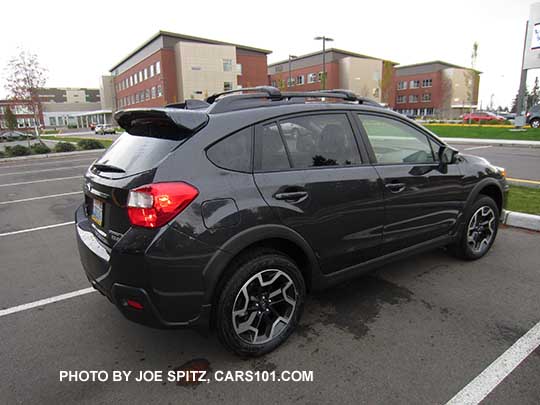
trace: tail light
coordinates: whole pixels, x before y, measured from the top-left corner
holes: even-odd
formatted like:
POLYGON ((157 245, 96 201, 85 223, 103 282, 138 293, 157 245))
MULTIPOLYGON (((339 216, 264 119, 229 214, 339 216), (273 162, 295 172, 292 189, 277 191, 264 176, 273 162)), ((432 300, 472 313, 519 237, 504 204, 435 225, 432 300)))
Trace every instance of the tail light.
POLYGON ((149 228, 154 228, 162 226, 166 224, 190 204, 198 196, 198 190, 194 187, 188 184, 181 182, 173 183, 159 183, 151 184, 139 187, 130 191, 127 204, 128 214, 131 224, 134 225, 149 228))

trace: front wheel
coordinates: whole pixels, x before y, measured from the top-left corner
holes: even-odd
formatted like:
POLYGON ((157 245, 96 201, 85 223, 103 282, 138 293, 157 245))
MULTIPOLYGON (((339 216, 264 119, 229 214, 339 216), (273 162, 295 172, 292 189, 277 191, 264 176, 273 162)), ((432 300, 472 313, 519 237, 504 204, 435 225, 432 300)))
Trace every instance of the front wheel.
POLYGON ((530 125, 531 127, 536 129, 540 127, 540 119, 536 118, 530 121, 530 125))
POLYGON ((469 260, 475 260, 481 258, 489 251, 495 240, 497 234, 499 222, 499 210, 494 200, 487 196, 482 196, 475 201, 470 209, 465 228, 451 249, 458 257, 469 260))
POLYGON ((219 339, 228 349, 241 356, 260 356, 273 350, 286 340, 299 322, 306 292, 304 279, 296 264, 287 256, 277 251, 266 249, 257 249, 235 261, 231 266, 234 272, 224 287, 219 298, 216 315, 216 327, 219 339))

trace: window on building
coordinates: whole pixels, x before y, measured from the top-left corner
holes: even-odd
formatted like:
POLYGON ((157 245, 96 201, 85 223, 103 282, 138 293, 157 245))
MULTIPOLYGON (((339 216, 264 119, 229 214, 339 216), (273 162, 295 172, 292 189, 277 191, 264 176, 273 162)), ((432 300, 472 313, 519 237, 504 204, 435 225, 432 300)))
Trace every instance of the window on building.
POLYGON ((139 103, 139 93, 138 91, 135 95, 135 103, 139 103))
POLYGON ((139 75, 135 74, 131 77, 133 77, 133 83, 135 86, 138 82, 138 76, 139 75))
POLYGON ((396 102, 399 103, 405 103, 406 101, 406 96, 402 95, 398 95, 400 96, 397 96, 396 102))
POLYGON ((364 115, 359 116, 374 150, 376 157, 378 163, 387 164, 398 164, 407 163, 411 164, 424 163, 431 163, 435 161, 434 157, 428 137, 421 132, 399 121, 384 117, 364 115))
POLYGON ((139 79, 139 83, 143 81, 143 72, 141 71, 138 72, 139 79))
POLYGON ((409 103, 414 103, 418 102, 419 97, 417 96, 419 95, 410 95, 409 98, 409 103))
POLYGON ((60 117, 62 116, 58 117, 58 126, 62 126, 66 125, 64 121, 64 117, 60 117))
POLYGON ((397 89, 399 90, 403 90, 407 89, 407 82, 405 81, 399 81, 398 84, 397 89))
POLYGON ((229 91, 232 90, 232 82, 224 82, 223 90, 225 91, 229 91))
POLYGON ((425 79, 423 80, 422 81, 422 87, 432 87, 432 79, 425 79))
POLYGON ((163 94, 162 89, 162 85, 158 85, 157 88, 157 93, 158 97, 161 97, 163 94))
POLYGON ((201 66, 191 66, 191 70, 195 71, 199 71, 201 70, 201 66))
POLYGON ((151 97, 152 99, 156 98, 156 88, 154 85, 151 89, 151 97))
POLYGON ((293 77, 291 78, 287 78, 287 87, 291 87, 295 85, 295 78, 293 77))
POLYGON ((146 100, 150 100, 150 89, 146 89, 145 92, 145 98, 146 100))
POLYGON ((411 89, 415 89, 420 87, 420 81, 418 80, 411 80, 409 84, 409 85, 411 89))
POLYGON ((55 126, 57 125, 56 121, 56 117, 49 117, 49 125, 51 126, 55 126))
POLYGON ((226 169, 244 172, 251 172, 251 160, 252 128, 248 127, 234 134, 223 139, 208 149, 207 154, 208 158, 217 166, 226 169))
POLYGON ((271 86, 276 87, 277 87, 277 82, 274 80, 271 81, 271 86))
POLYGON ((224 72, 228 72, 232 71, 232 60, 230 59, 223 59, 223 70, 224 72))
POLYGON ((422 101, 425 102, 430 102, 431 100, 431 93, 426 93, 422 95, 422 101))
POLYGON ((148 78, 148 68, 145 68, 143 71, 144 80, 147 80, 148 78))
POLYGON ((307 82, 310 83, 315 83, 317 80, 317 74, 315 73, 310 73, 309 75, 308 73, 307 82))
POLYGON ((157 61, 155 65, 156 74, 160 74, 161 72, 161 68, 160 61, 157 61))
POLYGON ((296 77, 296 85, 303 85, 304 83, 304 76, 302 75, 300 75, 296 77))
POLYGON ((240 64, 236 64, 236 71, 237 75, 242 75, 242 65, 240 64))
POLYGON ((150 77, 153 77, 154 75, 154 65, 152 65, 154 64, 150 65, 150 77))

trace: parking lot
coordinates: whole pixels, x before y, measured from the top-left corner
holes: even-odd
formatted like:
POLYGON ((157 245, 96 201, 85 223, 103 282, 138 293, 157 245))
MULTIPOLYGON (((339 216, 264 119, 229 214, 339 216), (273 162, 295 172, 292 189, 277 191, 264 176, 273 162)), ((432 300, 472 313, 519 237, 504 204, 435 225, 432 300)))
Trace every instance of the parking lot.
MULTIPOLYGON (((98 156, 100 152, 0 163, 0 364, 0 398, 2 403, 111 403, 119 401, 137 403, 191 403, 197 401, 231 403, 385 403, 444 404, 472 381, 528 331, 540 321, 540 234, 511 228, 501 229, 494 247, 486 257, 476 262, 458 261, 441 249, 395 263, 370 274, 310 297, 306 305, 301 328, 278 350, 262 358, 242 360, 226 352, 213 335, 205 336, 189 330, 154 330, 129 322, 100 294, 83 290, 89 287, 79 261, 72 222, 74 211, 82 199, 82 175, 89 164, 98 156), (60 370, 171 370, 195 359, 206 359, 210 365, 210 377, 218 370, 313 370, 314 382, 215 382, 187 386, 164 382, 59 382, 60 370), (77 296, 42 305, 16 308, 21 305, 49 299, 75 291, 79 292, 77 296)), ((540 400, 540 347, 533 352, 488 394, 485 402, 499 404, 538 404, 540 400)))

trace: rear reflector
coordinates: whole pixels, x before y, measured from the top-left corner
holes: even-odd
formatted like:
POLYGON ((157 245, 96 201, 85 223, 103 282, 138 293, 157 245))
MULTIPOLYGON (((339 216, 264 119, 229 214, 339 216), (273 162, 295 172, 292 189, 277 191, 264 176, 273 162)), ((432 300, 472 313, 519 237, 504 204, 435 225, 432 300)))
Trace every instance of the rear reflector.
POLYGON ((142 310, 143 309, 143 305, 137 301, 129 299, 127 299, 126 302, 127 306, 138 310, 142 310))
POLYGON ((128 208, 128 215, 132 225, 150 228, 156 228, 164 225, 174 218, 194 200, 198 194, 198 190, 194 187, 188 184, 181 182, 173 183, 158 183, 142 186, 130 191, 127 204, 128 208))

